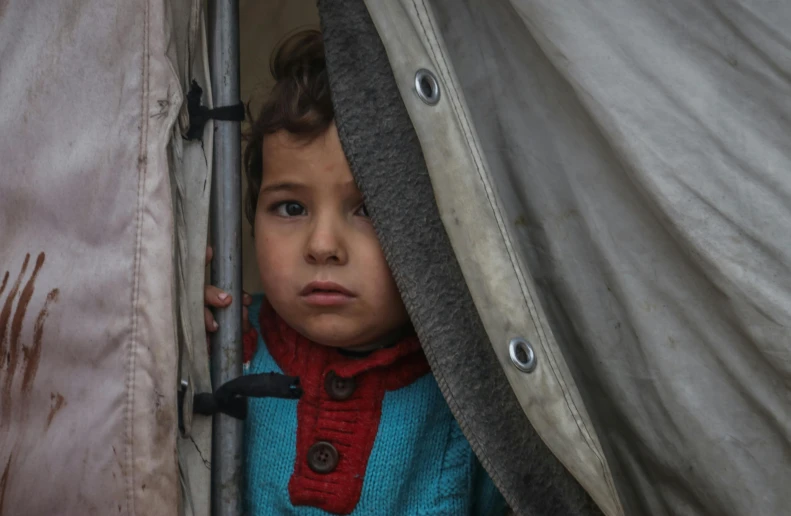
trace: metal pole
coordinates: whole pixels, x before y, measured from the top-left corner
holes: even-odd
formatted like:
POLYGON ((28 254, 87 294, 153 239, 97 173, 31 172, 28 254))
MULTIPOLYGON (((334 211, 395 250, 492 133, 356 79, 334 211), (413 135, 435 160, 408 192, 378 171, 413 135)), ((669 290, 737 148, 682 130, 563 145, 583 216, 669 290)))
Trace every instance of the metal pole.
MULTIPOLYGON (((232 295, 232 305, 214 314, 220 326, 212 338, 211 375, 214 389, 242 374, 242 332, 241 327, 242 303, 241 244, 241 144, 240 122, 215 121, 210 219, 214 253, 211 268, 212 283, 232 295)), ((232 106, 240 103, 239 55, 239 15, 238 0, 208 0, 208 13, 210 37, 211 77, 214 107, 232 106)), ((212 516, 240 516, 242 512, 242 499, 241 495, 243 422, 222 414, 216 414, 213 421, 212 462, 212 516)))

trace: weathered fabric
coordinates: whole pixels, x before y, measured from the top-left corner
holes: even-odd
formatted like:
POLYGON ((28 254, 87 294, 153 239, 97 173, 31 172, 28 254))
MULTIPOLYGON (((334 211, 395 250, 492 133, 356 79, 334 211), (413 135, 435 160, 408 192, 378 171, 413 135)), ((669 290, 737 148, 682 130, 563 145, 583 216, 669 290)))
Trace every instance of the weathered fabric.
POLYGON ((325 39, 327 63, 339 134, 354 176, 363 193, 387 259, 443 394, 480 460, 510 504, 521 515, 563 515, 590 514, 597 511, 585 492, 546 447, 524 416, 495 357, 442 224, 419 143, 396 84, 385 50, 362 0, 320 2, 319 7, 325 39))
POLYGON ((173 221, 167 147, 182 99, 182 88, 169 56, 171 30, 166 3, 154 1, 107 2, 84 0, 44 3, 12 0, 0 4, 0 369, 0 514, 171 515, 178 513, 179 488, 176 455, 176 387, 177 355, 173 309, 173 221))
POLYGON ((607 477, 614 479, 627 514, 783 514, 791 504, 791 396, 791 282, 788 234, 791 151, 786 139, 791 119, 789 64, 791 5, 785 2, 642 2, 611 0, 596 3, 535 0, 368 2, 412 118, 421 141, 444 223, 491 342, 528 417, 550 447, 608 512, 607 477), (538 370, 550 364, 558 378, 567 378, 552 357, 567 359, 592 424, 584 423, 607 457, 595 478, 593 446, 558 435, 570 428, 551 388, 535 374, 514 373, 504 347, 511 332, 527 332, 539 355, 538 370), (413 73, 421 65, 437 75, 443 96, 435 107, 422 106, 414 92, 413 73), (455 125, 467 128, 461 142, 454 135, 455 125))

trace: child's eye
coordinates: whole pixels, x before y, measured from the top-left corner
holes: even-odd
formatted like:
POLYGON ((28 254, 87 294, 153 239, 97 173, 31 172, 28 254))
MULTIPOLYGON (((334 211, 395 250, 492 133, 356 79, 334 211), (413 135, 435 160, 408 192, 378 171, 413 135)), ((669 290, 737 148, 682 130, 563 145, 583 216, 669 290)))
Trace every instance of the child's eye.
POLYGON ((294 217, 304 215, 306 209, 299 203, 291 201, 286 201, 277 204, 274 208, 276 213, 282 217, 294 217))
POLYGON ((369 217, 369 213, 364 203, 357 208, 357 209, 355 213, 357 215, 365 217, 369 217))

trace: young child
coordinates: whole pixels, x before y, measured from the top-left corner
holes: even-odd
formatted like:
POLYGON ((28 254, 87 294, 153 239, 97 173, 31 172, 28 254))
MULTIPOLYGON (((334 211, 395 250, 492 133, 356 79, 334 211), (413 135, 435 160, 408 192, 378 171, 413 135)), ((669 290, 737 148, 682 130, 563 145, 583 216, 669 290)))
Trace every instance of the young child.
MULTIPOLYGON (((251 515, 295 514, 422 515, 504 514, 505 502, 476 458, 440 393, 413 329, 367 213, 362 196, 354 182, 334 124, 321 35, 318 31, 303 31, 288 38, 273 55, 272 70, 276 84, 252 126, 245 159, 248 188, 245 211, 254 229, 257 260, 265 297, 254 296, 248 312, 253 329, 245 335, 247 349, 255 348, 248 373, 277 372, 299 377, 303 393, 299 400, 250 399, 246 425, 245 505, 251 515)), ((229 303, 207 289, 219 306, 229 303)))

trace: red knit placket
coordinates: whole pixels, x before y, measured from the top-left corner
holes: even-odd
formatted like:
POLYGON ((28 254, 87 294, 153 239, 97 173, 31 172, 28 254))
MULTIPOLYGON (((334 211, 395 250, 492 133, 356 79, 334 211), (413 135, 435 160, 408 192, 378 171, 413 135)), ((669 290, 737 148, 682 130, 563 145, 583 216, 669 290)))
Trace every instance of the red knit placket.
POLYGON ((261 309, 260 320, 268 350, 285 374, 299 377, 303 393, 297 405, 297 420, 296 459, 288 488, 292 504, 296 506, 312 506, 335 514, 348 514, 353 511, 360 499, 368 461, 377 435, 385 392, 405 387, 428 373, 430 369, 416 337, 411 335, 392 347, 376 351, 363 358, 353 358, 343 355, 337 349, 316 344, 303 337, 285 323, 265 301, 261 309), (308 464, 308 451, 316 442, 329 442, 338 452, 339 458, 335 470, 324 474, 313 471, 308 464), (333 399, 325 388, 325 377, 332 372, 341 378, 354 378, 355 388, 350 398, 341 401, 333 399))

